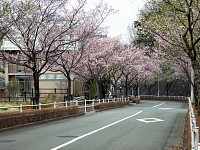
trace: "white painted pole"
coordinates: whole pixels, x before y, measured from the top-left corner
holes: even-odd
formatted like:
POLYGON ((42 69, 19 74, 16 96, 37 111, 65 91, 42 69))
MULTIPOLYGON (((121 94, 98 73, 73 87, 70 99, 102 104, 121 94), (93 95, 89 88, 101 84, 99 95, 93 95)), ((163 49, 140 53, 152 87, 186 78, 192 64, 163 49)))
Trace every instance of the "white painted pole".
POLYGON ((191 148, 194 149, 195 149, 194 142, 194 132, 195 131, 191 130, 191 148))
POLYGON ((198 150, 200 150, 200 143, 198 143, 198 150))
POLYGON ((39 103, 39 110, 41 110, 41 103, 39 103))
POLYGON ((22 113, 22 104, 20 104, 20 113, 22 113))
POLYGON ((68 107, 67 101, 65 101, 65 106, 68 107))
POLYGON ((194 145, 195 143, 195 149, 198 149, 199 137, 199 127, 196 127, 195 130, 195 140, 194 145))
POLYGON ((193 118, 193 129, 197 128, 196 127, 196 118, 193 118))

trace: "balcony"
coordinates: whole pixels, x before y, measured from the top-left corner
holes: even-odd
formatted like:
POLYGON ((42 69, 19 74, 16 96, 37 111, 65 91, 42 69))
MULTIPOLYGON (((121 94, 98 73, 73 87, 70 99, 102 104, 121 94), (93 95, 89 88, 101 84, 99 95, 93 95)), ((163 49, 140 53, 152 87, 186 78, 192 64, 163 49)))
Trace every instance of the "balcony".
POLYGON ((8 64, 8 75, 32 75, 32 72, 25 67, 24 66, 20 66, 15 64, 8 64))

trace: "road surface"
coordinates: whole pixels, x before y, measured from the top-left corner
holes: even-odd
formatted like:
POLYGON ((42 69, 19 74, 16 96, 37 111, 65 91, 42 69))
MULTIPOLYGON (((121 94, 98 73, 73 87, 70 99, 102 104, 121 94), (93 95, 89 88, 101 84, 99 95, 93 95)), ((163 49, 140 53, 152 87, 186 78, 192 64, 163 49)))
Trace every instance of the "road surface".
POLYGON ((9 131, 0 132, 0 150, 58 150, 56 149, 65 150, 163 150, 167 150, 171 147, 177 146, 181 146, 184 127, 184 121, 187 111, 187 107, 185 103, 156 101, 142 101, 141 104, 99 112, 88 113, 84 116, 62 120, 24 127, 9 131))

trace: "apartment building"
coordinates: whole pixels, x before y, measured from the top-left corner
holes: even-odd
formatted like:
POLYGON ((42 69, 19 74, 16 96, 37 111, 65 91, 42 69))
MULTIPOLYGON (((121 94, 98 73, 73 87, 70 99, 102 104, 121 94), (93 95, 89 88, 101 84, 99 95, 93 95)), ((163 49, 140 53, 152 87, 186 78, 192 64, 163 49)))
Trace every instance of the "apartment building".
MULTIPOLYGON (((20 84, 21 89, 20 94, 23 94, 24 92, 28 93, 32 93, 31 92, 34 87, 33 88, 33 83, 32 72, 29 71, 26 67, 17 65, 16 64, 12 64, 8 62, 4 62, 4 66, 5 72, 3 75, 5 80, 0 81, 5 83, 2 85, 6 85, 9 83, 15 83, 13 82, 20 84)), ((40 91, 43 95, 56 92, 59 93, 66 93, 67 89, 67 81, 64 75, 60 72, 55 72, 47 71, 46 73, 40 76, 40 91)), ((82 91, 82 87, 83 83, 81 79, 72 75, 71 91, 71 95, 81 95, 82 91), (78 88, 75 88, 75 84, 76 86, 78 88)), ((4 40, 0 50, 4 50, 9 52, 7 53, 16 53, 18 50, 18 48, 7 40, 4 40)))

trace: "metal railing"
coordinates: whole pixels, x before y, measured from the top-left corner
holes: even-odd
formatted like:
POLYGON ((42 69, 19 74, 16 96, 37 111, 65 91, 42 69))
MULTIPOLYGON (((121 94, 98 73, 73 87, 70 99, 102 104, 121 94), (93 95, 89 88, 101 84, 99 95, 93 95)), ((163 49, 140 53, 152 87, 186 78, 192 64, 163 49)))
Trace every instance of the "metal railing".
POLYGON ((160 95, 162 96, 152 95, 140 95, 140 97, 152 97, 165 98, 169 98, 173 99, 174 98, 188 98, 185 96, 166 96, 162 95, 164 96, 160 95))
POLYGON ((51 108, 56 108, 60 106, 64 106, 63 105, 66 107, 71 106, 79 106, 79 108, 83 108, 84 107, 85 112, 87 112, 87 108, 91 107, 91 110, 94 110, 95 105, 99 103, 111 102, 112 100, 112 102, 119 101, 129 101, 129 98, 125 98, 121 97, 122 98, 105 99, 99 99, 85 100, 87 99, 83 100, 77 100, 61 102, 57 102, 55 101, 52 103, 43 104, 41 103, 34 105, 25 105, 21 104, 18 106, 0 106, 0 109, 3 109, 16 108, 21 112, 23 112, 24 108, 28 108, 27 107, 31 108, 36 107, 40 110, 45 106, 46 108, 48 105, 48 108, 53 107, 51 108))
POLYGON ((199 127, 197 127, 196 122, 196 120, 194 112, 192 105, 192 103, 190 99, 191 98, 187 98, 189 99, 189 117, 190 125, 191 141, 191 150, 200 150, 199 135, 199 127))

